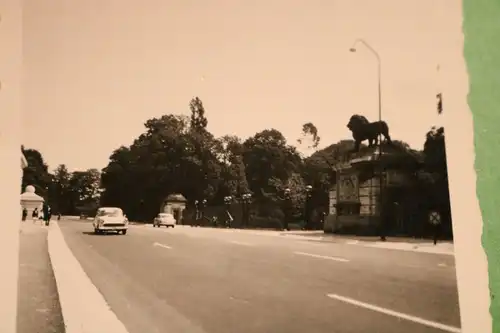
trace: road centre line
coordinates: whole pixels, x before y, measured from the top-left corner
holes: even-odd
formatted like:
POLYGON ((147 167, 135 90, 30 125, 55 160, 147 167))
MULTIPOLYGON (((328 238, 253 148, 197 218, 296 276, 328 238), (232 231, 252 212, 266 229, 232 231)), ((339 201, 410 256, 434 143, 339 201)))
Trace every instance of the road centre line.
POLYGON ((167 249, 172 249, 172 247, 168 246, 167 245, 156 242, 152 244, 154 245, 152 246, 156 246, 161 247, 167 249))
POLYGON ((356 306, 367 309, 384 314, 416 323, 426 326, 442 330, 442 331, 454 333, 460 333, 462 329, 455 327, 451 326, 428 320, 414 316, 395 311, 389 309, 366 303, 346 297, 334 294, 327 294, 327 297, 350 304, 356 306))
POLYGON ((342 262, 349 262, 350 260, 344 258, 327 256, 320 255, 308 253, 302 252, 294 252, 294 254, 305 256, 307 256, 317 258, 330 260, 342 262))

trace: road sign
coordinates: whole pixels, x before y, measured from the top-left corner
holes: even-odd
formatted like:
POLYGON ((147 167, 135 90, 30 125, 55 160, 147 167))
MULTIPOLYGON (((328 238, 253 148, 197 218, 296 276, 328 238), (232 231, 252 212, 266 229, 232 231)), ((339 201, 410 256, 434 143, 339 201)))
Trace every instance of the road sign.
POLYGON ((429 214, 429 220, 431 224, 436 225, 440 224, 441 222, 441 218, 439 213, 434 211, 429 214))

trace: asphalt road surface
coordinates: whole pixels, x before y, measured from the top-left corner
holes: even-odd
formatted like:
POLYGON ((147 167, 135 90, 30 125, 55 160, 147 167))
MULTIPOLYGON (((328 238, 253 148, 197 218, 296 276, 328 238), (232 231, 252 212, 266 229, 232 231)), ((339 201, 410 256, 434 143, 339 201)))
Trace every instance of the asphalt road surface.
POLYGON ((94 235, 91 221, 68 221, 59 223, 67 244, 92 281, 103 295, 113 311, 131 333, 157 332, 188 333, 298 333, 308 332, 323 333, 418 333, 459 332, 460 320, 454 261, 453 256, 370 248, 333 242, 325 243, 268 236, 230 230, 179 227, 172 229, 131 226, 127 235, 94 235))

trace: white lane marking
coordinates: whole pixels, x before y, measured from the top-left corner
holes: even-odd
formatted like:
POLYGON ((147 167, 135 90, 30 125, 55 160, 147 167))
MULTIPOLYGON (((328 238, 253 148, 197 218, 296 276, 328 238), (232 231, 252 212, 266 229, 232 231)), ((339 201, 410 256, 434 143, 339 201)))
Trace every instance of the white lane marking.
POLYGON ((347 241, 346 244, 353 245, 355 245, 359 243, 359 240, 349 240, 351 241, 347 241))
POLYGON ((441 263, 437 265, 440 267, 446 267, 448 266, 444 263, 441 263))
POLYGON ((65 327, 66 333, 98 332, 102 331, 104 326, 106 332, 113 333, 128 333, 126 328, 109 306, 103 296, 87 275, 69 248, 59 227, 57 221, 54 221, 49 229, 48 236, 48 245, 50 258, 56 281, 65 327))
POLYGON ((334 299, 360 307, 381 313, 398 318, 398 319, 402 319, 416 323, 426 326, 438 329, 448 332, 457 333, 461 333, 461 329, 456 327, 451 326, 428 320, 414 316, 395 311, 385 308, 366 303, 342 296, 334 294, 327 294, 327 297, 334 299))
POLYGON ((168 246, 167 245, 156 242, 152 245, 155 246, 161 247, 167 249, 172 249, 172 247, 168 246))
POLYGON ((343 258, 327 256, 320 255, 308 253, 302 252, 294 252, 294 254, 300 255, 313 257, 316 258, 331 260, 335 261, 344 262, 349 262, 350 260, 343 258))
POLYGON ((237 241, 230 241, 230 243, 238 245, 247 246, 253 246, 253 244, 243 242, 237 241))

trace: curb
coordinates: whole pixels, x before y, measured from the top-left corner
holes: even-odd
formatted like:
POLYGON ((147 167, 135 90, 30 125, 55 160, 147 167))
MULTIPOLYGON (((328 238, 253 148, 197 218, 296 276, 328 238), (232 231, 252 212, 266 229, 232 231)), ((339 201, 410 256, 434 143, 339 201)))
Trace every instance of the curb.
MULTIPOLYGON (((454 250, 445 249, 439 245, 435 246, 427 243, 420 243, 398 242, 382 242, 378 241, 374 242, 369 242, 360 240, 345 238, 343 239, 338 239, 335 243, 341 243, 349 245, 355 245, 359 246, 383 249, 405 251, 410 252, 434 254, 447 255, 455 256, 454 250)), ((332 241, 331 240, 321 236, 317 237, 311 237, 294 234, 282 234, 282 236, 287 236, 291 239, 296 239, 313 240, 324 243, 328 243, 332 241)))
POLYGON ((55 277, 66 333, 95 333, 99 332, 116 333, 129 333, 125 327, 112 311, 109 307, 104 298, 94 285, 68 247, 56 221, 51 223, 48 234, 48 244, 49 254, 55 277))
POLYGON ((453 250, 445 249, 439 246, 429 246, 428 244, 422 245, 423 244, 399 243, 389 243, 379 242, 371 243, 365 242, 361 242, 356 244, 361 246, 375 248, 393 250, 412 252, 419 253, 423 253, 443 255, 447 255, 454 256, 455 254, 453 250))

